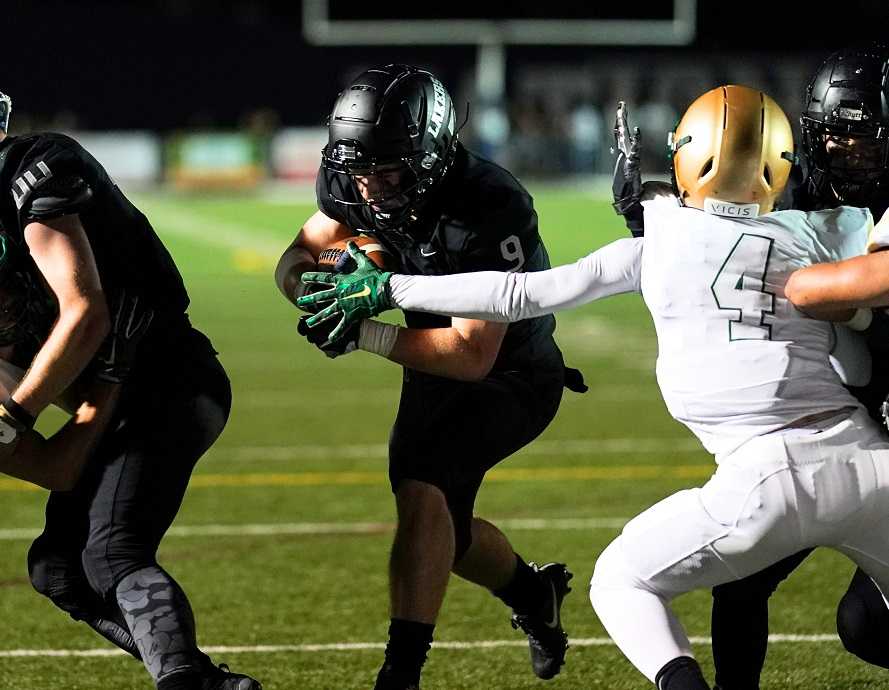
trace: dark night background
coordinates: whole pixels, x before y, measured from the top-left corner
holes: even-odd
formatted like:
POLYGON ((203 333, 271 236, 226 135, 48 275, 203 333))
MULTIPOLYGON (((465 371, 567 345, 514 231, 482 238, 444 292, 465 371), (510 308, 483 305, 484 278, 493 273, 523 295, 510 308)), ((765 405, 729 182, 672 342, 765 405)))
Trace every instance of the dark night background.
MULTIPOLYGON (((39 2, 4 1, 0 89, 13 96, 17 113, 38 123, 60 120, 86 129, 149 129, 164 131, 185 127, 232 127, 240 125, 247 113, 261 109, 275 113, 281 125, 322 125, 333 97, 347 78, 369 64, 403 60, 432 68, 451 86, 470 80, 476 55, 474 46, 376 47, 320 47, 307 45, 302 36, 300 2, 277 0, 143 0, 139 2, 43 0, 39 2)), ((508 47, 508 89, 526 65, 594 65, 591 78, 614 79, 598 64, 641 63, 668 70, 671 58, 692 58, 710 66, 718 79, 720 63, 753 63, 766 72, 789 56, 815 68, 827 53, 852 43, 889 37, 889 4, 883 0, 846 0, 840 14, 819 10, 815 4, 751 0, 729 3, 699 0, 697 38, 691 47, 508 47)), ((379 4, 338 2, 337 16, 420 17, 425 9, 419 3, 390 2, 379 4)), ((479 6, 487 11, 537 17, 554 3, 475 3, 441 5, 453 17, 479 17, 479 6)), ((597 12, 606 17, 663 16, 665 2, 611 3, 597 12)), ((560 3, 549 17, 588 16, 586 8, 606 3, 560 3)), ((694 84, 689 92, 699 92, 704 85, 694 84)))

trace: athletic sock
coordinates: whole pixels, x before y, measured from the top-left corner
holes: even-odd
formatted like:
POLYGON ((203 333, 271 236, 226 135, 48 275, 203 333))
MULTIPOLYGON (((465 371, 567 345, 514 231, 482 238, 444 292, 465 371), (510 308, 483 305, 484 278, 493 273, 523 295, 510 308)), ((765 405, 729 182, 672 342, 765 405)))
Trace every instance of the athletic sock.
POLYGON ((185 594, 173 578, 157 565, 143 568, 128 575, 116 587, 116 599, 146 668, 158 687, 167 676, 178 675, 201 675, 201 655, 197 647, 193 614, 185 594))
POLYGON ((704 678, 698 662, 693 658, 685 656, 680 656, 665 664, 658 672, 655 678, 655 683, 658 690, 710 690, 710 686, 704 678))
POLYGON ((419 682, 420 675, 433 639, 434 624, 430 624, 394 618, 390 621, 389 638, 385 653, 385 661, 378 678, 378 684, 382 678, 395 678, 406 685, 419 682))
POLYGON ((508 606, 518 613, 526 614, 537 610, 548 593, 543 581, 536 571, 524 561, 520 555, 516 554, 516 568, 512 580, 501 589, 493 590, 493 594, 500 599, 508 606))

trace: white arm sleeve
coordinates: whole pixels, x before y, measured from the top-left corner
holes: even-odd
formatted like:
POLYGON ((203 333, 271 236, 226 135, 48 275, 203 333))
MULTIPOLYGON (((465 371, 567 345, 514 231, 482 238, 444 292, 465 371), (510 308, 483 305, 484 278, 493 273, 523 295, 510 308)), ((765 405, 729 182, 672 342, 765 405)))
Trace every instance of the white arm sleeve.
POLYGON ((640 290, 640 270, 643 238, 626 238, 608 244, 574 263, 539 272, 519 273, 505 273, 489 271, 441 276, 415 276, 393 275, 390 279, 390 294, 394 305, 404 310, 428 312, 458 317, 506 322, 531 318, 570 308, 612 295, 640 290))

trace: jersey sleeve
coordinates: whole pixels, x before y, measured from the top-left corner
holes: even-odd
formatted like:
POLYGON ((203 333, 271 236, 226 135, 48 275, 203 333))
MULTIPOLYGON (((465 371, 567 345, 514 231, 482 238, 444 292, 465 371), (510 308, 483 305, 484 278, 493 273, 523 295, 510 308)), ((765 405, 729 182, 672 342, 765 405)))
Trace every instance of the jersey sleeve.
POLYGON ((75 141, 66 137, 56 136, 50 139, 36 143, 22 159, 12 184, 12 196, 18 210, 22 228, 32 221, 48 220, 61 216, 81 212, 92 204, 96 172, 91 169, 90 159, 75 141))
POLYGON ((868 209, 844 206, 825 211, 813 212, 806 215, 812 234, 814 251, 813 262, 830 262, 842 260, 863 254, 873 233, 873 219, 868 209))
POLYGON ((868 253, 889 249, 889 211, 886 211, 876 224, 872 228, 869 234, 867 244, 867 249, 868 253))
POLYGON ((406 310, 427 312, 464 318, 509 322, 536 317, 567 309, 608 296, 640 290, 641 259, 643 238, 624 238, 607 245, 574 263, 547 270, 527 273, 506 273, 489 271, 443 276, 409 276, 395 275, 390 278, 390 295, 394 305, 406 310))

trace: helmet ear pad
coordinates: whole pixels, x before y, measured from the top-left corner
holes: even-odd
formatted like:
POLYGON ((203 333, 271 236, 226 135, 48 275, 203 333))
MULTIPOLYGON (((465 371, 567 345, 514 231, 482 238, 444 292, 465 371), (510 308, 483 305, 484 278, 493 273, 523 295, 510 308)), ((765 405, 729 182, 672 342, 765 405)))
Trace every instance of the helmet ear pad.
POLYGON ((408 225, 416 219, 431 194, 441 182, 455 159, 458 136, 454 107, 449 95, 439 80, 429 72, 406 65, 388 65, 381 68, 370 69, 355 78, 339 96, 328 120, 328 143, 322 151, 322 166, 327 174, 346 175, 349 183, 336 186, 351 189, 351 199, 334 197, 335 202, 357 207, 368 229, 382 231, 408 225), (367 202, 356 187, 355 177, 373 174, 378 168, 403 164, 410 173, 398 193, 403 202, 398 209, 387 207, 384 211, 367 202))
POLYGON ((793 137, 789 121, 777 103, 763 92, 745 86, 725 85, 707 92, 694 101, 683 116, 671 138, 674 177, 680 197, 686 205, 705 210, 709 200, 731 204, 756 205, 758 214, 771 211, 789 179, 793 158, 793 137))

